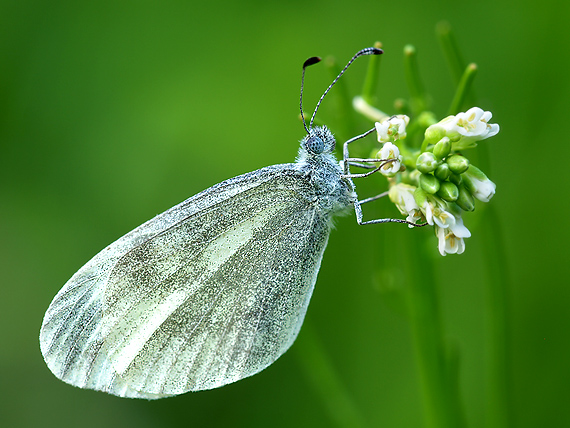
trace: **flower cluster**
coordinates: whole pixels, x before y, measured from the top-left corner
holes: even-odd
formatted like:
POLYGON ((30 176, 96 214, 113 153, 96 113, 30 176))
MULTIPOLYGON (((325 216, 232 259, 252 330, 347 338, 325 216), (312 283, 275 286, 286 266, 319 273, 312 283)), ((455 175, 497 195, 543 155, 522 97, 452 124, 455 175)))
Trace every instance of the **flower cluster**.
POLYGON ((410 223, 425 222, 434 228, 439 250, 442 255, 463 253, 465 246, 464 239, 470 237, 470 231, 463 225, 462 212, 475 210, 474 199, 487 202, 494 196, 496 186, 483 172, 469 162, 459 151, 476 146, 476 142, 496 135, 499 131, 499 125, 490 123, 491 113, 474 106, 466 112, 451 116, 427 127, 424 140, 420 151, 410 152, 409 158, 403 158, 397 145, 405 145, 406 129, 410 119, 406 116, 395 116, 375 124, 379 140, 384 144, 377 157, 383 160, 396 160, 384 163, 379 172, 390 178, 389 198, 410 223), (408 169, 402 174, 397 175, 402 169, 400 163, 408 165, 408 169))

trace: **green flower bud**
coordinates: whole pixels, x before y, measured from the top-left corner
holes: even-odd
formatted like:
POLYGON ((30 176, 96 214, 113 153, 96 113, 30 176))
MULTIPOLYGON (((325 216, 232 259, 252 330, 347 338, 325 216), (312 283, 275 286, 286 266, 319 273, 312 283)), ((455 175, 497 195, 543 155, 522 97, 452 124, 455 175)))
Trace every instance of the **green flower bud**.
POLYGON ((461 155, 452 155, 446 159, 451 171, 456 174, 461 174, 466 171, 469 167, 469 160, 461 155))
POLYGON ((415 189, 414 194, 414 199, 418 206, 420 207, 424 206, 427 202, 427 195, 425 191, 421 188, 419 187, 415 189))
POLYGON ((449 138, 445 137, 444 137, 436 144, 433 150, 433 154, 439 159, 443 159, 444 158, 450 153, 451 149, 451 142, 449 138))
POLYGON ((422 174, 420 177, 419 181, 421 188, 425 191, 430 194, 435 194, 440 188, 440 182, 437 178, 430 174, 422 174))
POLYGON ((416 167, 420 172, 425 173, 433 172, 437 167, 439 163, 434 154, 429 152, 422 152, 418 157, 416 163, 416 167))
POLYGON ((462 175, 451 173, 449 177, 449 181, 450 181, 458 186, 461 184, 462 184, 463 178, 462 180, 462 175))
POLYGON ((455 201, 458 206, 462 209, 466 211, 473 211, 475 207, 474 204, 474 198, 471 193, 467 190, 463 184, 458 186, 458 197, 456 201, 455 201))
POLYGON ((446 130, 442 127, 437 124, 428 127, 425 132, 425 140, 427 140, 429 144, 434 144, 441 140, 442 138, 446 136, 446 130))
POLYGON ((446 201, 451 202, 456 201, 459 195, 458 187, 454 184, 448 181, 441 183, 439 191, 437 192, 440 197, 446 201))
POLYGON ((440 181, 444 181, 448 179, 452 174, 447 163, 441 163, 436 169, 434 172, 435 177, 437 177, 440 181))

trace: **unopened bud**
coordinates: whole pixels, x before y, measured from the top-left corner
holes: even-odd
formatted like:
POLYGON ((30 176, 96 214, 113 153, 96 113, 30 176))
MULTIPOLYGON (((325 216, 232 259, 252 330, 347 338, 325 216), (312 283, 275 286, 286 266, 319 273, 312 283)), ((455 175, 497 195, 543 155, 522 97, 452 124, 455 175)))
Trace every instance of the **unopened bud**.
POLYGON ((447 181, 442 183, 441 183, 439 191, 436 193, 443 199, 449 202, 453 202, 457 200, 459 193, 457 186, 453 183, 447 181))
POLYGON ((433 153, 438 159, 442 159, 446 157, 450 153, 451 149, 451 142, 449 138, 448 137, 444 137, 437 143, 436 143, 434 148, 433 149, 433 153))
POLYGON ((450 173, 449 180, 458 186, 461 184, 462 184, 462 175, 450 173))
POLYGON ((488 202, 495 194, 496 185, 480 170, 471 164, 468 171, 463 174, 463 181, 467 190, 477 199, 484 202, 488 202))
POLYGON ((471 193, 466 189, 464 185, 458 185, 458 197, 456 201, 455 201, 458 206, 462 209, 466 211, 473 211, 475 207, 474 204, 474 198, 471 193))
POLYGON ((461 155, 454 155, 447 158, 446 161, 449 166, 451 171, 456 174, 461 174, 466 171, 469 167, 469 160, 461 155))
POLYGON ((421 207, 425 206, 427 202, 427 195, 425 191, 421 188, 419 187, 415 189, 414 194, 414 199, 418 206, 421 207))
POLYGON ((425 191, 430 194, 435 194, 440 188, 440 182, 437 178, 432 175, 428 174, 422 174, 420 177, 419 181, 421 188, 425 191))
POLYGON ((416 163, 416 167, 420 172, 425 173, 429 173, 434 171, 437 167, 439 163, 434 154, 429 152, 422 152, 418 157, 416 163))
POLYGON ((442 163, 435 169, 434 174, 440 181, 444 181, 448 179, 452 174, 447 163, 442 163))
POLYGON ((430 126, 426 129, 425 134, 425 138, 428 142, 428 144, 435 144, 439 141, 444 137, 446 136, 446 130, 442 127, 437 124, 430 126))

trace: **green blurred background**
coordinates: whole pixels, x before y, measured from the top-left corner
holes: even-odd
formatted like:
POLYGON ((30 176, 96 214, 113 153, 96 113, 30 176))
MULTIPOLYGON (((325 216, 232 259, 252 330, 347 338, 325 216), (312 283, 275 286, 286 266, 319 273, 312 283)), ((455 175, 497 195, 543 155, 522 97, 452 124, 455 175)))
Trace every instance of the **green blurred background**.
MULTIPOLYGON (((224 388, 152 402, 124 399, 74 388, 56 379, 45 366, 39 350, 38 334, 45 309, 64 282, 101 248, 158 213, 221 180, 268 165, 293 161, 303 130, 297 116, 301 64, 307 57, 333 55, 343 64, 354 52, 379 40, 384 44, 379 105, 388 111, 395 97, 407 96, 401 52, 407 42, 416 45, 424 83, 434 99, 433 110, 442 117, 454 91, 434 30, 437 21, 450 21, 466 59, 480 65, 475 85, 480 107, 491 111, 502 132, 487 141, 497 193, 492 202, 499 214, 507 256, 510 335, 508 342, 516 427, 570 427, 568 407, 570 396, 570 302, 568 250, 568 172, 562 168, 570 155, 568 139, 569 2, 548 0, 532 4, 506 1, 442 2, 317 1, 285 2, 215 0, 206 2, 164 1, 1 1, 0 9, 0 427, 14 427, 335 426, 334 402, 313 378, 314 350, 320 349, 346 396, 369 427, 422 427, 423 418, 417 368, 397 275, 391 267, 398 256, 386 243, 388 229, 392 240, 412 231, 397 225, 357 227, 353 215, 341 218, 331 236, 305 325, 294 347, 263 373, 224 388)), ((464 216, 473 233, 462 256, 439 257, 434 236, 425 232, 425 242, 434 252, 446 339, 459 349, 462 399, 470 428, 485 425, 485 375, 486 277, 499 274, 485 269, 482 253, 489 244, 477 230, 487 226, 464 216)), ((309 111, 331 79, 325 67, 317 64, 308 72, 306 102, 309 111)), ((352 96, 360 90, 368 59, 360 59, 344 80, 352 96)), ((332 94, 319 117, 335 130, 335 98, 332 94)), ((397 216, 396 210, 385 202, 369 210, 368 217, 397 216)), ((370 126, 363 121, 354 124, 359 133, 370 126)))

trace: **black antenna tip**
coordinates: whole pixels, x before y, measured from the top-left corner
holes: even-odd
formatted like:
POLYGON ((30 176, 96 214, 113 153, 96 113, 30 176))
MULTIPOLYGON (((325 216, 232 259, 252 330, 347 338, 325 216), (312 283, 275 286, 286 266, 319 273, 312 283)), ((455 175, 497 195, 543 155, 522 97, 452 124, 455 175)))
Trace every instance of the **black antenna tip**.
POLYGON ((319 57, 310 57, 305 61, 303 65, 303 69, 304 69, 309 66, 313 65, 321 61, 321 58, 319 57))
POLYGON ((383 50, 378 48, 373 47, 371 48, 370 49, 370 54, 375 55, 383 54, 383 50))

